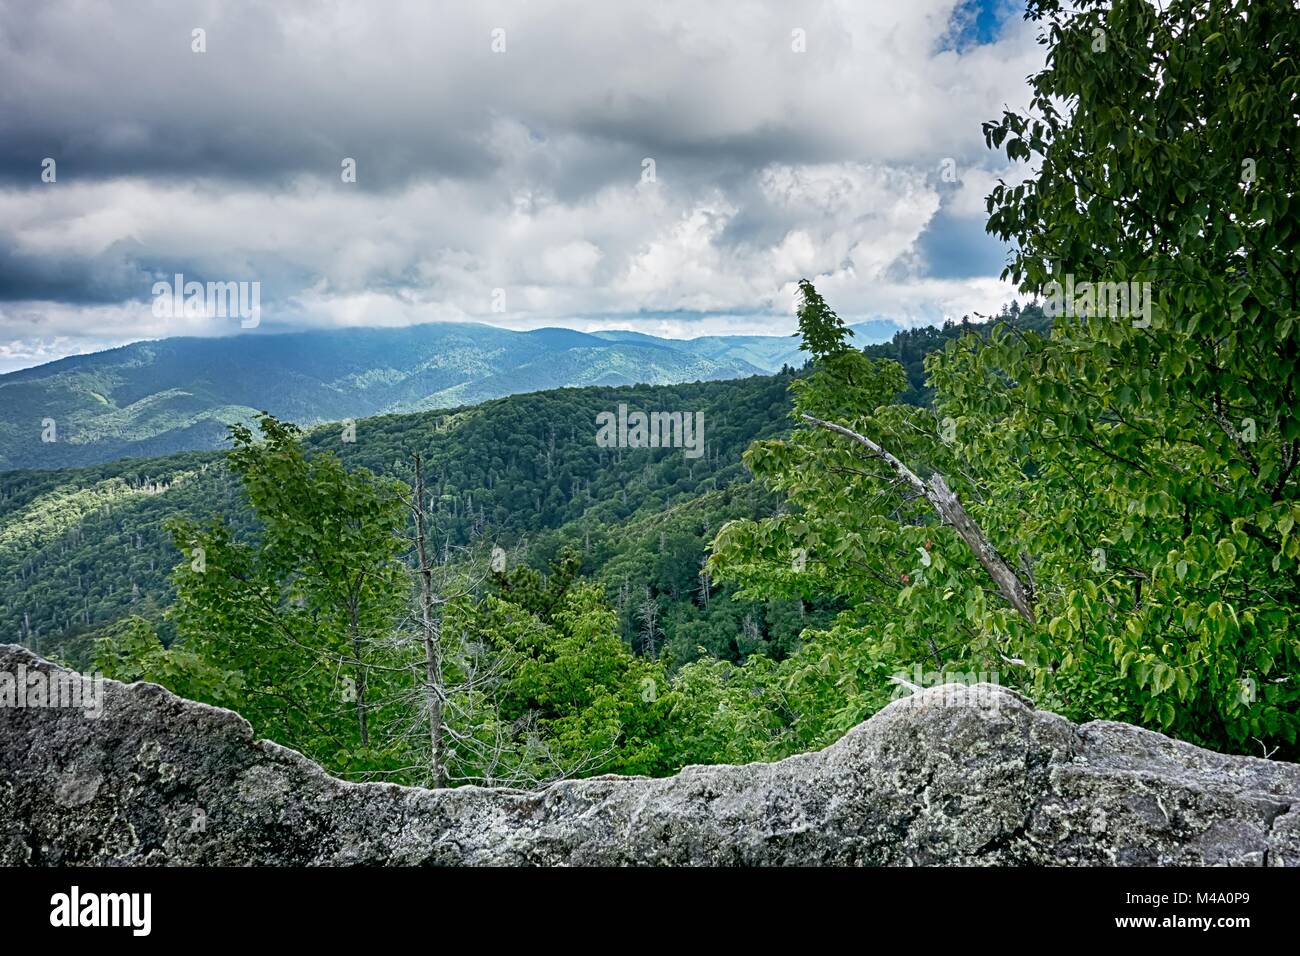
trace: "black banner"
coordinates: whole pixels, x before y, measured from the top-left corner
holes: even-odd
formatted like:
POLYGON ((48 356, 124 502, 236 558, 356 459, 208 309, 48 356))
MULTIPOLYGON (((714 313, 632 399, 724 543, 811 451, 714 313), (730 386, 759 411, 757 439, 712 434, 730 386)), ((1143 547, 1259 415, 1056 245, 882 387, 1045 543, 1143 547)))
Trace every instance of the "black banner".
POLYGON ((761 870, 671 869, 652 870, 158 869, 0 870, 8 943, 36 937, 70 940, 248 942, 340 942, 428 936, 439 947, 515 940, 548 943, 672 932, 677 926, 738 942, 747 938, 766 942, 775 922, 821 934, 841 926, 870 941, 920 942, 956 932, 969 939, 998 939, 1010 931, 1049 931, 1068 941, 1132 936, 1182 938, 1192 933, 1230 941, 1245 933, 1293 931, 1299 878, 1294 870, 1272 868, 1251 870, 1116 869, 1030 870, 1019 869, 761 870))

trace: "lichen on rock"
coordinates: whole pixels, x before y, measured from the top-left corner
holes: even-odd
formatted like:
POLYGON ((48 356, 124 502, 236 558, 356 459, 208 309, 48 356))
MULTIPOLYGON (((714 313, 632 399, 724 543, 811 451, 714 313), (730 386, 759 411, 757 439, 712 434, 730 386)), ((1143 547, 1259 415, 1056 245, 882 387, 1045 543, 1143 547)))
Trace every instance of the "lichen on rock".
MULTIPOLYGON (((155 685, 104 682, 103 713, 95 718, 76 708, 0 708, 0 864, 5 865, 1119 865, 1300 865, 1300 765, 1221 755, 1132 726, 1100 721, 1077 726, 1002 687, 945 685, 896 701, 823 750, 765 765, 691 767, 662 780, 608 776, 557 783, 536 792, 465 787, 442 791, 338 780, 293 750, 255 739, 250 725, 235 713, 182 699, 155 685)), ((67 673, 16 645, 0 645, 0 670, 42 670, 52 677, 67 673)))

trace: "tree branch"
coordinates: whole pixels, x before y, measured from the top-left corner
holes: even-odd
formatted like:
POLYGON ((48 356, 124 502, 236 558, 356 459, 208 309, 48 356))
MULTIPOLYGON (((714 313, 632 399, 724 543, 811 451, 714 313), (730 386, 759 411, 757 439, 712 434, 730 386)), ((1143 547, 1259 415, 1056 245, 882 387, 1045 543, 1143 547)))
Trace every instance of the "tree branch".
POLYGON ((886 462, 896 474, 923 494, 943 520, 953 527, 994 581, 1002 595, 1030 625, 1036 622, 1030 590, 1018 576, 979 527, 970 517, 940 473, 934 472, 925 482, 896 457, 868 438, 846 427, 801 413, 802 420, 852 439, 886 462))

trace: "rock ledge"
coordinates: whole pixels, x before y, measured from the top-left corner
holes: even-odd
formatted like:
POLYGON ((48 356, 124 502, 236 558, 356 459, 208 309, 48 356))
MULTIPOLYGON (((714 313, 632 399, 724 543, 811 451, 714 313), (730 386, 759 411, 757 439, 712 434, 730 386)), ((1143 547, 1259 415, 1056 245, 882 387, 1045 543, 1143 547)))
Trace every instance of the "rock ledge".
POLYGON ((552 865, 1300 865, 1300 765, 1216 754, 1133 726, 1103 721, 1077 726, 1000 687, 946 685, 894 702, 830 747, 768 765, 693 767, 666 779, 604 777, 560 783, 535 793, 469 787, 445 791, 340 781, 294 751, 253 737, 250 725, 237 714, 177 697, 156 685, 103 682, 103 713, 92 720, 83 709, 3 706, 4 674, 83 680, 15 645, 0 645, 0 865, 335 865, 339 864, 552 865))

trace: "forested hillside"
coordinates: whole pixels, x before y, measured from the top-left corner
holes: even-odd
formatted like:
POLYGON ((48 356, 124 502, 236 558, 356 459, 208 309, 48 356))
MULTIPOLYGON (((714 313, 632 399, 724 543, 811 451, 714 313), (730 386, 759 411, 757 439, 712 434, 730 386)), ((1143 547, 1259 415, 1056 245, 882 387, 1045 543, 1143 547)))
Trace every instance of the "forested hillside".
MULTIPOLYGON (((680 386, 573 389, 511 397, 464 409, 369 418, 357 424, 354 442, 344 442, 342 426, 324 427, 308 435, 308 447, 334 450, 346 461, 385 474, 405 476, 412 452, 422 452, 440 503, 439 528, 454 543, 465 543, 474 530, 493 535, 535 563, 557 556, 561 543, 581 544, 587 567, 618 598, 624 636, 634 641, 646 587, 664 600, 664 643, 680 659, 691 659, 700 645, 719 656, 739 657, 745 647, 770 646, 756 609, 712 601, 710 614, 738 617, 705 633, 691 623, 705 613, 687 598, 696 593, 707 542, 723 521, 774 506, 754 488, 730 488, 747 477, 739 456, 754 438, 775 433, 789 415, 788 374, 680 386), (610 455, 592 442, 594 415, 621 402, 633 408, 699 410, 705 413, 706 453, 696 461, 678 451, 627 449, 610 455)), ((73 470, 13 470, 0 473, 0 631, 35 648, 87 661, 86 635, 129 612, 156 618, 173 598, 169 575, 179 557, 164 526, 172 516, 223 513, 240 529, 252 526, 247 507, 219 452, 186 452, 158 458, 125 460, 73 470)), ((868 354, 904 361, 909 373, 908 401, 926 400, 921 357, 963 328, 900 330, 891 342, 867 347, 868 354)), ((1041 321, 1041 312, 1031 308, 1024 321, 1041 321)), ((776 640, 790 645, 788 626, 776 640)))
POLYGON ((614 342, 564 328, 517 332, 485 326, 442 323, 395 329, 353 329, 262 335, 255 330, 223 339, 176 338, 135 344, 87 356, 79 356, 0 376, 0 467, 55 468, 219 446, 230 423, 249 420, 260 409, 307 424, 394 412, 456 406, 517 393, 565 386, 676 382, 728 378, 768 371, 728 355, 702 356, 650 336, 636 342, 614 342))
MULTIPOLYGON (((441 540, 462 545, 475 530, 493 535, 511 549, 526 546, 530 535, 583 520, 585 526, 612 530, 636 513, 652 513, 712 489, 723 489, 741 477, 740 453, 755 436, 772 433, 788 414, 787 375, 683 386, 575 389, 518 396, 455 411, 378 417, 357 422, 354 442, 343 442, 342 426, 321 428, 307 437, 308 448, 335 451, 345 463, 400 476, 407 472, 411 453, 424 454, 441 540), (687 460, 680 450, 602 450, 593 441, 595 413, 623 403, 631 407, 696 409, 705 412, 706 451, 699 460, 687 460)), ((92 629, 127 611, 152 615, 170 602, 169 574, 179 557, 163 525, 172 516, 226 514, 238 528, 249 528, 252 516, 220 453, 184 453, 157 459, 119 462, 74 471, 0 472, 0 561, 6 584, 4 630, 43 650, 54 650, 62 636, 92 629)), ((703 548, 697 540, 696 571, 703 548)))

